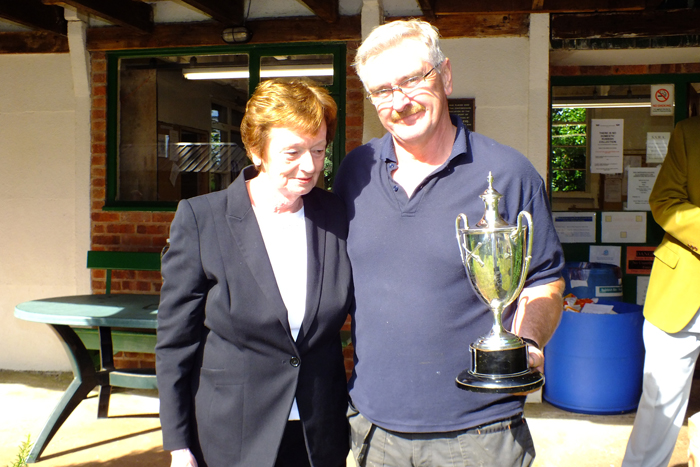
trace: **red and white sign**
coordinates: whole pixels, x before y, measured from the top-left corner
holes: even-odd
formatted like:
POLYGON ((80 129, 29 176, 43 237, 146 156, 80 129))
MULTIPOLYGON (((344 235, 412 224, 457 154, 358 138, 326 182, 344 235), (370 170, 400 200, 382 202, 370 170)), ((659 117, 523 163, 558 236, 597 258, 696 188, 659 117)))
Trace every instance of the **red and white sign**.
POLYGON ((666 84, 664 85, 651 85, 651 116, 673 116, 674 100, 674 84, 666 84))

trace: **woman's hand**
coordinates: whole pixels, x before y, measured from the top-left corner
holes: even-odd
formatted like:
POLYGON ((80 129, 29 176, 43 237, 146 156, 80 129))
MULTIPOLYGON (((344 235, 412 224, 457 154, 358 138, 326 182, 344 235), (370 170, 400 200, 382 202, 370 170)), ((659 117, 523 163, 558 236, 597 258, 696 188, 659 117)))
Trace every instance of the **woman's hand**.
POLYGON ((179 450, 171 451, 171 467, 199 467, 194 457, 189 449, 181 449, 179 450))

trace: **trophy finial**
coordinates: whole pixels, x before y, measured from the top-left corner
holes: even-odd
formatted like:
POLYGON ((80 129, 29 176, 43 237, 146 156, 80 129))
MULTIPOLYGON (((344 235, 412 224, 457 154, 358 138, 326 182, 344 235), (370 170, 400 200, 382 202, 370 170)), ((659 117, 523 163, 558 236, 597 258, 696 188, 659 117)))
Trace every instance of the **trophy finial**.
POLYGON ((483 218, 476 226, 481 228, 485 227, 496 228, 509 226, 508 224, 501 216, 499 212, 499 201, 502 196, 498 191, 493 188, 493 183, 494 179, 490 170, 487 179, 488 183, 488 187, 480 197, 485 202, 485 210, 483 218))

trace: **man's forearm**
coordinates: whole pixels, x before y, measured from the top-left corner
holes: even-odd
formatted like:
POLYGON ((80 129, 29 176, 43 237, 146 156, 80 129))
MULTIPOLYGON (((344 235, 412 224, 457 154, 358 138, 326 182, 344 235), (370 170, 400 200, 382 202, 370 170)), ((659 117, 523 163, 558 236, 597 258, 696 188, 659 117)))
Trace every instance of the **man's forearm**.
POLYGON ((556 281, 539 286, 523 289, 518 300, 518 306, 512 328, 513 332, 518 335, 536 341, 540 348, 543 348, 550 339, 558 326, 563 309, 563 300, 564 280, 560 278, 556 281))

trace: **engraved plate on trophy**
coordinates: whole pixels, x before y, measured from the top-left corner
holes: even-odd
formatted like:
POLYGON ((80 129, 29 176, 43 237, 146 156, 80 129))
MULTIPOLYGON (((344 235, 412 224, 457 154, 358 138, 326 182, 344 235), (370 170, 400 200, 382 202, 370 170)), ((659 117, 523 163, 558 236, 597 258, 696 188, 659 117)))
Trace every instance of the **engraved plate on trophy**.
POLYGON ((493 314, 493 325, 489 333, 481 337, 469 346, 472 359, 470 368, 464 370, 456 378, 457 385, 463 389, 476 392, 497 393, 521 393, 532 391, 544 385, 544 376, 536 370, 529 368, 527 345, 521 338, 504 329, 502 322, 502 314, 505 308, 516 300, 523 288, 530 262, 533 234, 532 218, 528 212, 522 211, 517 215, 517 226, 510 225, 499 215, 498 204, 502 195, 493 188, 493 178, 489 172, 487 190, 480 196, 486 205, 483 218, 470 228, 466 214, 459 214, 456 220, 456 234, 464 267, 473 289, 482 301, 488 305, 493 314))

